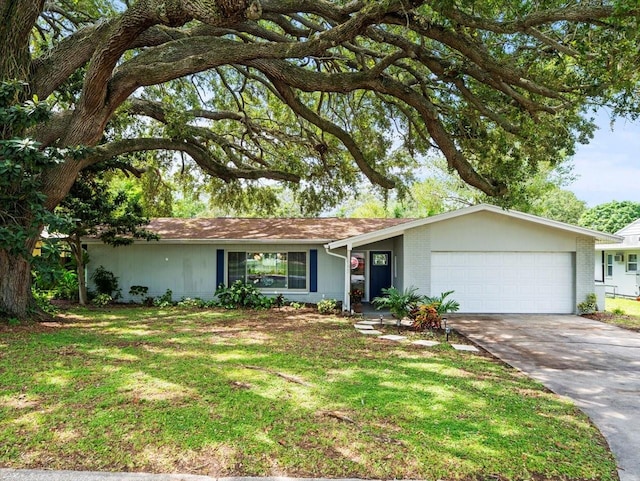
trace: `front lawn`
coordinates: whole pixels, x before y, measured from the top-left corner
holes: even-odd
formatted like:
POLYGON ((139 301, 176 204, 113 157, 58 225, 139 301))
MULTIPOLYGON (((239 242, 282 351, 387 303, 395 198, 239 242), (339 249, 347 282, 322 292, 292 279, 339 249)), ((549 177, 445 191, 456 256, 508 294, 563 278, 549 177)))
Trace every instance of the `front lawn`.
POLYGON ((375 339, 356 333, 350 320, 316 315, 313 311, 276 310, 259 312, 205 311, 150 308, 115 308, 108 310, 75 309, 60 316, 57 323, 28 327, 0 327, 0 467, 197 473, 215 476, 253 475, 464 480, 496 479, 617 480, 615 465, 600 434, 571 403, 552 394, 518 372, 485 356, 452 350, 448 345, 426 348, 375 339))
POLYGON ((598 315, 598 320, 619 326, 628 329, 636 331, 640 331, 640 302, 634 299, 615 298, 606 298, 605 305, 606 312, 598 315))

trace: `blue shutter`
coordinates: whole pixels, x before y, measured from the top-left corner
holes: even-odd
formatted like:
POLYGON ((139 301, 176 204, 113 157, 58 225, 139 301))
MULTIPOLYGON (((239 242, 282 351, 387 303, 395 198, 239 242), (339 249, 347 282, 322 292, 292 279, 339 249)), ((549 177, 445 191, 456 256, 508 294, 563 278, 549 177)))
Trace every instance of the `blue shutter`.
POLYGON ((224 277, 225 267, 224 263, 225 253, 224 249, 217 249, 216 252, 216 289, 219 285, 224 283, 224 277))
POLYGON ((318 292, 318 253, 317 249, 311 249, 309 253, 310 255, 310 292, 318 292))

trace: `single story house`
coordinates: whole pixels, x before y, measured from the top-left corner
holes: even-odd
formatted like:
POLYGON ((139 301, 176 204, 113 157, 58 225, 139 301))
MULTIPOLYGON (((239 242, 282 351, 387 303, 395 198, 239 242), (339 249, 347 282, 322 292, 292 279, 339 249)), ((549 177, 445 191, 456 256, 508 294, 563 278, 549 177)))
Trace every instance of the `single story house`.
POLYGON ((366 302, 381 294, 381 290, 392 285, 402 290, 414 286, 423 294, 434 295, 453 290, 452 296, 466 313, 575 313, 577 304, 595 290, 593 273, 594 245, 600 242, 615 243, 620 237, 489 205, 482 204, 422 219, 355 219, 333 218, 299 219, 240 219, 236 218, 192 219, 165 218, 152 220, 148 228, 160 235, 160 242, 137 241, 129 246, 114 248, 91 239, 86 240, 90 260, 88 274, 101 265, 118 276, 125 301, 131 285, 147 285, 149 295, 158 296, 171 288, 175 300, 183 297, 211 298, 218 284, 228 285, 238 279, 253 283, 268 295, 283 294, 289 301, 316 302, 324 298, 340 299, 347 310, 350 306, 349 291, 361 288, 366 302))
POLYGON ((606 291, 608 295, 634 298, 640 296, 640 272, 639 268, 640 248, 640 218, 615 233, 623 239, 621 243, 597 244, 595 255, 595 279, 604 284, 606 291))

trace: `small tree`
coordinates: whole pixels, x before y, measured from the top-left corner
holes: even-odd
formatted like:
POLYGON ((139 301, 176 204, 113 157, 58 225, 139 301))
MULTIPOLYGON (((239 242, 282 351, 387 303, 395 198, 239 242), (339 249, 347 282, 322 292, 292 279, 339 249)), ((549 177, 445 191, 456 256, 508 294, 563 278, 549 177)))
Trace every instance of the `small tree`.
POLYGON ((75 183, 70 192, 56 212, 60 217, 55 226, 55 230, 66 235, 62 240, 67 243, 75 260, 78 277, 79 304, 87 304, 87 292, 84 272, 88 257, 82 246, 82 238, 89 236, 97 237, 105 243, 114 247, 132 244, 135 239, 158 240, 159 236, 143 228, 149 221, 143 216, 142 209, 137 199, 130 197, 123 191, 115 193, 110 191, 102 173, 96 170, 84 171, 75 183))

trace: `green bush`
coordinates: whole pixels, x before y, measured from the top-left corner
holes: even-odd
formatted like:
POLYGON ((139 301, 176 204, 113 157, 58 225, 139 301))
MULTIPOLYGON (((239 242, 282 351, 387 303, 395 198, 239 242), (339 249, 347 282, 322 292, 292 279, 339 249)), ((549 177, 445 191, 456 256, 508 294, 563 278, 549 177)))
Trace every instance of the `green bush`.
POLYGON ((115 299, 119 298, 121 295, 121 291, 119 288, 119 284, 118 279, 112 272, 107 270, 101 265, 94 272, 91 277, 96 287, 98 294, 106 294, 115 299))
POLYGON ((199 298, 195 298, 183 297, 177 304, 178 307, 189 308, 202 308, 206 306, 205 301, 199 298))
POLYGON ((75 301, 78 299, 79 293, 77 273, 73 271, 66 270, 61 273, 54 286, 53 293, 53 298, 57 299, 75 301))
POLYGON ((586 296, 585 301, 578 304, 577 306, 579 314, 592 314, 598 310, 597 301, 597 297, 595 293, 591 293, 586 296))
POLYGON ((333 299, 323 299, 317 303, 317 308, 319 313, 324 314, 329 314, 334 313, 337 309, 338 305, 337 300, 333 299))
POLYGON ((153 304, 154 306, 163 308, 173 306, 174 304, 172 298, 172 291, 171 289, 167 289, 164 294, 158 297, 153 300, 153 304))
POLYGON ((216 297, 213 304, 218 307, 229 309, 245 308, 248 309, 270 309, 274 304, 274 299, 264 296, 253 284, 240 280, 236 280, 231 286, 227 287, 221 284, 215 292, 216 297))
POLYGON ((98 307, 104 307, 109 304, 113 301, 113 299, 109 294, 101 293, 97 295, 91 300, 92 304, 98 307))
POLYGON ((57 314, 58 310, 50 303, 53 293, 48 291, 40 290, 32 286, 32 293, 35 301, 38 307, 44 312, 48 314, 53 315, 57 314))
POLYGON ((135 297, 139 297, 141 298, 141 302, 144 302, 144 298, 145 298, 148 292, 148 287, 146 286, 136 285, 132 285, 129 291, 129 295, 135 297))
POLYGON ((394 287, 389 287, 391 288, 382 289, 384 296, 374 298, 372 302, 376 309, 387 309, 391 312, 393 316, 399 319, 406 317, 411 310, 416 308, 418 304, 423 302, 424 297, 418 294, 417 293, 417 287, 409 287, 402 292, 394 287))

